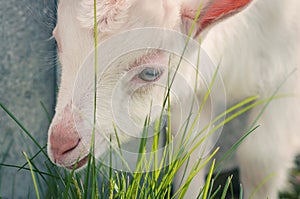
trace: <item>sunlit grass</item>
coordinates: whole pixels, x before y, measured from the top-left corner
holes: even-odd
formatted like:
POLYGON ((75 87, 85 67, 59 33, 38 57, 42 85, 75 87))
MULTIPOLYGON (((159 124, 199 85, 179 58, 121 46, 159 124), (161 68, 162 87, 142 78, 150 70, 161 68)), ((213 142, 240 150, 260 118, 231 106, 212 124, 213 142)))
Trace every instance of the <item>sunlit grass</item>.
MULTIPOLYGON (((45 156, 46 152, 45 147, 41 147, 39 152, 31 158, 27 159, 30 167, 26 164, 20 166, 12 165, 4 165, 11 166, 25 170, 30 170, 36 177, 41 178, 46 183, 46 187, 36 182, 35 178, 33 178, 37 193, 46 193, 40 198, 176 198, 174 197, 183 198, 193 177, 207 165, 211 164, 209 175, 203 189, 199 189, 199 198, 214 198, 218 192, 222 193, 222 198, 224 198, 231 183, 231 177, 229 177, 227 182, 224 187, 212 192, 212 186, 214 181, 212 178, 212 173, 215 172, 215 166, 219 163, 210 163, 218 149, 212 152, 210 156, 194 164, 193 172, 184 174, 187 180, 182 182, 181 186, 178 190, 174 190, 172 195, 172 185, 175 174, 184 164, 188 159, 192 151, 186 151, 178 150, 176 154, 171 154, 166 150, 162 159, 162 162, 154 161, 156 166, 156 170, 151 170, 153 161, 149 161, 145 156, 145 147, 146 143, 143 139, 140 144, 140 155, 136 172, 130 173, 120 171, 116 171, 99 163, 93 158, 91 158, 86 170, 79 172, 67 171, 62 168, 57 167, 50 162, 46 160, 43 170, 33 167, 36 156, 45 156), (167 166, 161 162, 169 163, 167 166), (91 173, 93 169, 96 173, 91 173), (142 173, 140 171, 147 171, 142 173)), ((33 143, 37 143, 34 138, 10 112, 1 105, 1 106, 14 121, 22 128, 26 135, 32 139, 33 143)), ((248 110, 251 105, 246 105, 241 102, 234 107, 237 109, 248 110)), ((149 118, 145 120, 144 132, 146 135, 149 125, 149 118)), ((152 151, 155 157, 158 142, 153 142, 152 151)), ((233 150, 248 134, 247 134, 231 149, 233 150)), ((196 146, 200 145, 206 139, 200 139, 196 146)), ((166 128, 166 135, 170 134, 170 128, 166 128)), ((249 103, 250 98, 244 101, 249 103)), ((237 113, 234 118, 240 116, 237 113)), ((195 147, 190 150, 196 150, 195 147)), ((253 102, 256 98, 252 98, 253 102)), ((241 110, 240 114, 244 113, 241 110)))

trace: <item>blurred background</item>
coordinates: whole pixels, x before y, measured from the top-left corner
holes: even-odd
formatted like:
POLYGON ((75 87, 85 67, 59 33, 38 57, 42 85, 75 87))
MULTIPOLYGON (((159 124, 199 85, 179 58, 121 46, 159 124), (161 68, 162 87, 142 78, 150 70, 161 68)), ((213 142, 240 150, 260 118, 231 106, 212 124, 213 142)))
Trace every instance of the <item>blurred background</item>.
MULTIPOLYGON (((0 89, 0 104, 9 110, 16 118, 34 137, 43 148, 46 144, 47 138, 47 130, 49 123, 48 117, 52 117, 55 101, 56 80, 55 69, 56 60, 55 55, 55 44, 54 40, 50 38, 56 21, 56 0, 33 1, 29 0, 0 0, 0 89)), ((26 161, 22 153, 23 150, 31 157, 40 150, 34 143, 1 107, 0 109, 0 163, 5 164, 0 166, 0 198, 35 198, 32 180, 30 172, 7 166, 9 165, 23 165, 26 161)), ((42 164, 47 160, 40 155, 38 161, 42 164)))

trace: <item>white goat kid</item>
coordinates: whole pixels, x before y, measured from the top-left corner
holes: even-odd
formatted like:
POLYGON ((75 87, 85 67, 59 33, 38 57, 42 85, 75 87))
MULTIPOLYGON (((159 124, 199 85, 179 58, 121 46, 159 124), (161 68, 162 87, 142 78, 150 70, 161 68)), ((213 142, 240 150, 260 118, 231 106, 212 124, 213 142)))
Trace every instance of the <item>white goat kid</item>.
MULTIPOLYGON (((292 161, 300 146, 300 100, 299 96, 300 86, 299 68, 300 60, 300 1, 296 0, 281 1, 275 0, 204 0, 199 18, 193 35, 195 39, 205 32, 206 36, 202 43, 202 47, 216 64, 220 64, 220 72, 224 81, 228 104, 233 104, 251 96, 269 97, 280 87, 278 94, 289 95, 283 98, 272 101, 258 121, 261 126, 241 144, 237 152, 237 158, 241 173, 241 179, 245 192, 245 198, 249 197, 255 188, 268 176, 275 174, 255 193, 254 198, 277 198, 278 191, 287 184, 288 169, 292 166, 292 161)), ((67 168, 73 168, 77 160, 81 157, 77 167, 81 168, 86 164, 89 151, 89 143, 91 139, 91 132, 73 109, 74 86, 78 80, 77 75, 83 71, 79 68, 94 47, 93 29, 94 25, 93 1, 83 0, 79 1, 69 0, 61 0, 58 7, 58 20, 56 28, 53 32, 58 44, 58 54, 62 67, 61 81, 55 115, 49 130, 48 152, 51 159, 54 163, 67 168)), ((186 34, 191 27, 201 1, 195 0, 97 0, 97 15, 99 43, 119 33, 136 28, 157 27, 172 29, 186 34)), ((168 56, 159 53, 154 56, 147 53, 132 53, 131 57, 122 60, 112 66, 100 81, 103 86, 98 89, 97 120, 102 122, 100 130, 107 137, 115 132, 112 125, 114 118, 110 105, 112 92, 115 85, 130 68, 132 64, 141 60, 150 59, 150 63, 167 64, 168 56)), ((135 67, 131 72, 133 79, 124 79, 124 85, 130 88, 135 86, 145 88, 135 93, 131 97, 133 105, 130 110, 135 121, 142 124, 151 103, 161 103, 165 91, 152 84, 165 72, 152 67, 148 72, 153 75, 153 79, 143 77, 141 73, 145 73, 144 68, 135 67)), ((93 106, 93 89, 84 91, 80 99, 80 111, 91 110, 93 106)), ((191 184, 187 198, 193 198, 197 194, 203 181, 203 173, 200 173, 191 184)), ((108 149, 109 145, 105 140, 98 137, 95 149, 96 156, 100 156, 108 149)), ((195 80, 193 72, 181 66, 179 73, 183 75, 186 80, 195 80)), ((255 118, 263 107, 257 107, 250 111, 249 124, 255 118)), ((130 137, 120 135, 122 142, 127 142, 130 137)), ((191 96, 179 96, 184 100, 188 100, 191 96)), ((176 115, 176 107, 172 107, 172 115, 176 115)), ((178 188, 178 179, 173 185, 178 188)), ((201 89, 199 95, 206 94, 201 89)), ((195 161, 199 157, 195 157, 190 160, 195 161)), ((210 116, 202 120, 209 120, 210 116)), ((142 133, 142 128, 137 133, 142 133)))

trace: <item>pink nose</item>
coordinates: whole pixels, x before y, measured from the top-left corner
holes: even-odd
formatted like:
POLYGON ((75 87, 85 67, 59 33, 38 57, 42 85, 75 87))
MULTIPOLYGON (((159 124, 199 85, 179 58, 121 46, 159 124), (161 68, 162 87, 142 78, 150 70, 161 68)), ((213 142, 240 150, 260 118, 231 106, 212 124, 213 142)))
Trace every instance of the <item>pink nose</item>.
POLYGON ((50 148, 54 158, 54 161, 59 163, 62 162, 65 157, 69 153, 75 149, 79 144, 81 139, 80 138, 76 130, 75 123, 69 107, 66 107, 62 119, 57 123, 53 125, 51 129, 50 140, 50 148))

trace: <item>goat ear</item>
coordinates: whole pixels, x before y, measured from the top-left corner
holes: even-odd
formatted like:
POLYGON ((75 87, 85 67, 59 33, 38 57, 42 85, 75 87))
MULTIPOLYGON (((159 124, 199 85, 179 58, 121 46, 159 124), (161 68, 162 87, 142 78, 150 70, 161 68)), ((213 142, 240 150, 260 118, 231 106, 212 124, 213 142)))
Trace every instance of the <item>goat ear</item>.
POLYGON ((199 3, 199 0, 189 0, 188 3, 183 3, 181 10, 183 29, 187 33, 188 33, 196 17, 199 7, 201 8, 199 17, 197 19, 195 28, 192 36, 195 38, 205 29, 211 25, 216 23, 222 20, 239 12, 249 5, 253 0, 204 0, 203 3, 199 3))

